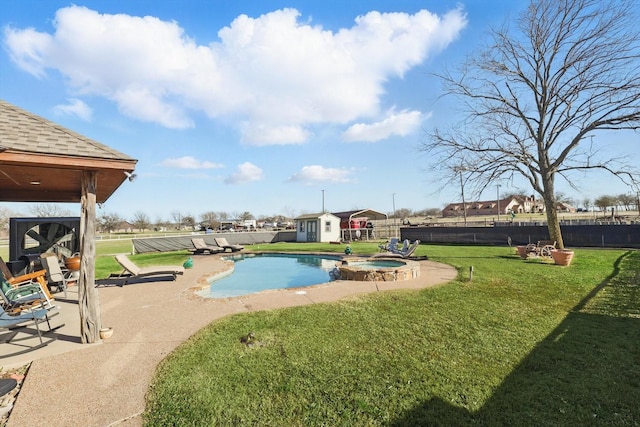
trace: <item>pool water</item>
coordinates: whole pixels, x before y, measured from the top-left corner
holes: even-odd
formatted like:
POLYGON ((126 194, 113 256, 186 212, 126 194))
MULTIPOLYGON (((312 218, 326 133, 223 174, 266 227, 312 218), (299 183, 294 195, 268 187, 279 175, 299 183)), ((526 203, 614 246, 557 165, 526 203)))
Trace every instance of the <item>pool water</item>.
POLYGON ((234 271, 229 275, 212 282, 210 286, 199 292, 200 296, 208 298, 222 298, 242 296, 266 290, 309 286, 328 282, 332 280, 330 273, 335 267, 336 263, 341 258, 328 256, 289 254, 260 254, 262 255, 238 256, 230 257, 234 262, 234 271))
POLYGON ((370 269, 391 268, 395 268, 403 266, 407 264, 405 262, 390 260, 376 260, 374 261, 362 261, 348 262, 348 267, 355 267, 361 269, 370 269))

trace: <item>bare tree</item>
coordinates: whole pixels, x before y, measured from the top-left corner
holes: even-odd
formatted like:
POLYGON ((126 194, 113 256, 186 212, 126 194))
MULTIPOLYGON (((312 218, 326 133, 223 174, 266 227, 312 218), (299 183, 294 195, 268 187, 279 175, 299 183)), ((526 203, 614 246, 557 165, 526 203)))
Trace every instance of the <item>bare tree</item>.
POLYGON ((132 223, 140 232, 142 232, 147 229, 150 228, 151 224, 149 217, 146 213, 140 211, 136 211, 134 215, 132 223))
POLYGON ((617 196, 618 203, 627 211, 630 211, 635 204, 635 198, 633 195, 629 194, 621 194, 617 196))
POLYGON ((183 226, 183 216, 181 212, 177 210, 173 210, 170 215, 177 229, 181 230, 183 226))
POLYGON ((98 220, 103 232, 111 233, 111 232, 115 231, 118 226, 123 220, 119 215, 115 214, 104 213, 98 220))
POLYGON ((465 121, 448 130, 434 129, 420 149, 441 159, 436 168, 451 179, 452 167, 464 165, 481 189, 501 179, 525 178, 544 201, 550 238, 556 241, 560 249, 564 247, 556 209, 555 191, 556 177, 562 177, 575 189, 571 173, 598 170, 608 171, 629 186, 638 186, 639 178, 637 167, 626 163, 625 159, 610 157, 598 150, 593 140, 598 131, 637 129, 640 125, 640 69, 639 40, 635 3, 631 0, 532 0, 516 22, 514 32, 507 28, 491 30, 491 42, 487 49, 467 61, 457 73, 447 72, 440 76, 444 81, 447 94, 459 97, 461 109, 468 114, 465 121))
POLYGON ((239 214, 241 215, 237 218, 244 221, 245 220, 250 220, 255 219, 254 215, 247 211, 246 211, 241 214, 239 214))
POLYGON ((195 230, 196 222, 195 218, 193 215, 187 214, 182 219, 182 223, 183 223, 185 227, 189 227, 192 231, 195 230))
POLYGON ((4 235, 5 232, 8 231, 9 225, 9 221, 12 216, 14 216, 14 213, 10 210, 4 207, 0 207, 0 231, 4 235))
POLYGON ((69 217, 73 215, 69 209, 66 209, 56 204, 48 203, 43 203, 41 204, 30 205, 28 209, 30 213, 35 217, 69 217))
POLYGON ((218 214, 212 211, 208 211, 200 215, 200 224, 201 228, 205 229, 209 228, 211 229, 215 229, 219 227, 218 214))

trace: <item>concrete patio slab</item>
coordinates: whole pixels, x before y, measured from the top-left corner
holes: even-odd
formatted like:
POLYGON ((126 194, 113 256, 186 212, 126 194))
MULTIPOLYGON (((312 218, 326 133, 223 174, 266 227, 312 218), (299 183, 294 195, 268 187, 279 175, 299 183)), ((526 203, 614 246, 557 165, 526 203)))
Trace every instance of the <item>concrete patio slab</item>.
POLYGON ((218 255, 195 257, 194 267, 174 281, 159 281, 98 288, 103 325, 114 327, 113 336, 100 344, 84 345, 79 342, 79 317, 77 304, 70 291, 68 301, 60 301, 60 314, 56 319, 66 325, 50 335, 58 334, 56 341, 43 348, 16 356, 0 358, 0 366, 21 366, 31 362, 31 366, 9 419, 7 426, 140 426, 145 405, 145 395, 157 365, 172 351, 196 332, 213 321, 238 313, 334 301, 347 297, 387 289, 418 289, 448 282, 458 275, 454 268, 428 261, 421 261, 421 274, 419 278, 400 282, 365 282, 339 281, 312 287, 264 292, 256 295, 217 300, 194 297, 193 288, 206 284, 206 277, 225 269, 227 265, 218 255))

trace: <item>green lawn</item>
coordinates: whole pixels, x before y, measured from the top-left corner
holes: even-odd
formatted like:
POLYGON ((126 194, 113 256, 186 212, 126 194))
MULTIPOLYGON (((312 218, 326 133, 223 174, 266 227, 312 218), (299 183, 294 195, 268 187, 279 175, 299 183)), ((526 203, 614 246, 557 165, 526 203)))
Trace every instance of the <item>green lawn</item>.
MULTIPOLYGON (((163 361, 149 391, 145 421, 150 426, 254 425, 283 426, 349 425, 353 426, 484 425, 639 425, 640 413, 640 251, 579 249, 570 268, 520 259, 506 247, 420 246, 417 254, 458 267, 460 279, 433 289, 374 294, 325 304, 238 315, 210 324, 163 361), (249 347, 239 340, 252 331, 259 344, 249 347), (473 282, 468 281, 469 266, 474 266, 473 282)), ((270 244, 277 250, 344 251, 344 245, 270 244)), ((376 244, 352 244, 355 253, 375 253, 376 244)))

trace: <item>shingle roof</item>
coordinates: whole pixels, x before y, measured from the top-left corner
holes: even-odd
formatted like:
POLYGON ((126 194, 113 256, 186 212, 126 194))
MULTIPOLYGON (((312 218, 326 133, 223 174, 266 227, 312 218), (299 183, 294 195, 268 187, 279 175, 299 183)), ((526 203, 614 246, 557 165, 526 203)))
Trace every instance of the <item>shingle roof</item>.
POLYGON ((135 160, 118 151, 63 127, 57 124, 13 105, 0 99, 0 145, 4 148, 22 152, 48 154, 79 157, 120 160, 135 160))
POLYGON ((101 203, 107 200, 135 168, 137 161, 120 152, 4 101, 0 100, 0 201, 37 202, 80 202, 83 193, 82 178, 92 174, 96 177, 96 202, 101 203))

